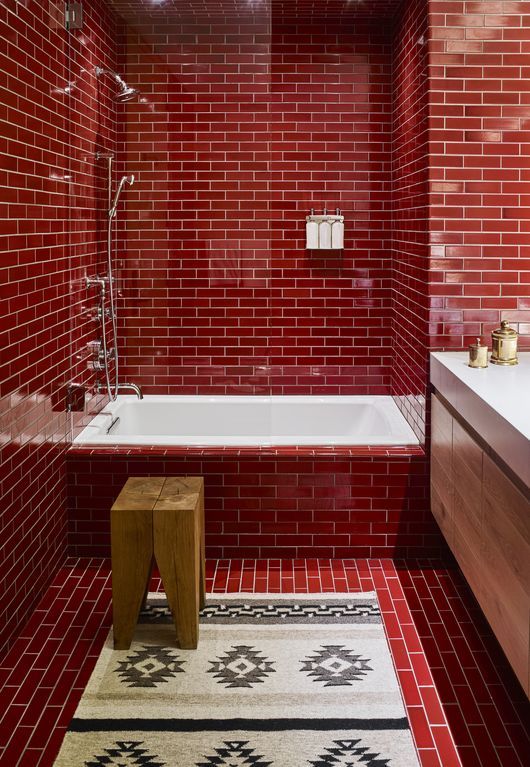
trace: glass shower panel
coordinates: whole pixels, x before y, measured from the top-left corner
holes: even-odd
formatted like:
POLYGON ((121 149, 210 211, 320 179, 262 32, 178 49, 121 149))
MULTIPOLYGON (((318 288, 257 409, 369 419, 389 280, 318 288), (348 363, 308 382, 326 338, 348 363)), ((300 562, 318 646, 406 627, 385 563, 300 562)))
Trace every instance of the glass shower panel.
MULTIPOLYGON (((98 393, 94 384, 105 381, 103 370, 98 374, 92 369, 94 344, 103 342, 103 330, 99 308, 100 296, 98 287, 87 287, 86 278, 107 277, 108 158, 115 158, 117 150, 117 113, 116 90, 98 76, 99 67, 111 72, 117 69, 116 50, 118 29, 116 16, 104 0, 86 0, 82 2, 54 3, 61 11, 61 25, 66 38, 68 61, 60 95, 68 118, 64 136, 68 170, 65 176, 68 211, 68 241, 66 252, 68 256, 70 316, 68 353, 71 361, 69 380, 85 386, 88 393, 87 417, 78 412, 72 414, 73 437, 85 425, 90 416, 99 411, 107 400, 106 390, 98 393)), ((110 317, 106 316, 106 339, 110 349, 114 344, 110 328, 110 317)), ((117 180, 113 173, 112 184, 117 180)))
POLYGON ((118 173, 135 173, 138 180, 127 198, 119 226, 121 309, 122 378, 144 384, 150 392, 164 394, 269 395, 269 292, 270 288, 269 175, 270 13, 267 3, 250 0, 195 0, 155 3, 145 0, 109 1, 119 23, 117 68, 129 85, 139 89, 140 98, 119 106, 118 173))

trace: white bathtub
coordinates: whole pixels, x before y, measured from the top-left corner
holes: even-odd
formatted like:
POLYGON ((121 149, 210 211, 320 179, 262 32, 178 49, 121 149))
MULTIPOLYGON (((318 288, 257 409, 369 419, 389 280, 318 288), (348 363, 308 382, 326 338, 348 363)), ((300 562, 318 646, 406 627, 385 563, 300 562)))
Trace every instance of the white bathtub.
POLYGON ((74 440, 75 444, 108 445, 219 446, 376 445, 418 445, 418 440, 390 396, 146 396, 140 401, 134 396, 119 396, 116 402, 109 405, 74 440))

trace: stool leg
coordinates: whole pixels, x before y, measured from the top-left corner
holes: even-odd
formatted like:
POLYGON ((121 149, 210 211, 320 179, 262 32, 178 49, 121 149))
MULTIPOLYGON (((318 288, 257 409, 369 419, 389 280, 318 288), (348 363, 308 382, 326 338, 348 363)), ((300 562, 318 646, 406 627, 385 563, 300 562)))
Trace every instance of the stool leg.
POLYGON ((205 515, 204 492, 204 486, 203 484, 199 497, 199 526, 200 548, 200 581, 199 604, 201 611, 205 606, 205 583, 206 579, 205 570, 205 515))
POLYGON ((129 649, 132 640, 151 570, 153 553, 153 540, 150 510, 111 510, 111 519, 112 594, 114 647, 117 650, 129 649))
POLYGON ((151 580, 154 561, 154 557, 153 556, 149 569, 146 586, 145 587, 140 610, 141 611, 145 610, 147 603, 147 599, 149 591, 149 587, 151 580))
POLYGON ((199 516, 196 509, 154 510, 153 517, 154 552, 168 600, 174 619, 178 643, 182 649, 196 649, 198 641, 199 621, 200 555, 199 526, 199 516))

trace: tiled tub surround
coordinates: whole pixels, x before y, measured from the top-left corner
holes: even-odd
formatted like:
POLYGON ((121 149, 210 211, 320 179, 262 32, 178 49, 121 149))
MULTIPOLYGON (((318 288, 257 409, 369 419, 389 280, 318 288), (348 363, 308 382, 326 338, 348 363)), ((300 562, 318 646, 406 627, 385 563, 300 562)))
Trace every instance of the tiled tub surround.
POLYGON ((211 448, 155 448, 135 447, 95 448, 73 447, 68 454, 69 510, 69 541, 71 551, 79 555, 109 556, 109 509, 128 476, 195 475, 205 477, 207 556, 230 557, 387 556, 426 553, 438 554, 446 548, 429 508, 427 459, 420 447, 345 447, 211 448))
POLYGON ((123 225, 123 325, 126 372, 153 392, 214 393, 392 393, 420 439, 426 434, 426 349, 464 348, 478 333, 487 333, 506 317, 530 308, 528 256, 521 234, 528 229, 523 153, 529 109, 524 96, 528 3, 407 0, 402 3, 349 3, 336 17, 337 2, 277 4, 227 12, 220 2, 171 7, 170 24, 163 6, 146 14, 141 2, 115 3, 124 23, 119 67, 146 92, 147 103, 129 104, 121 144, 124 171, 136 167, 140 181, 127 200, 127 223, 123 225), (303 247, 304 218, 310 207, 340 206, 346 215, 346 246, 342 257, 308 254, 303 247))
POLYGON ((209 14, 196 16, 189 10, 134 12, 134 3, 123 4, 125 45, 120 53, 120 68, 147 96, 148 104, 129 103, 122 146, 127 172, 138 172, 138 183, 127 197, 123 238, 122 299, 123 375, 154 394, 389 394, 391 361, 390 249, 391 41, 392 19, 359 19, 353 3, 336 19, 323 1, 296 18, 258 6, 243 8, 239 18, 212 3, 209 14), (311 208, 326 208, 341 207, 346 219, 346 246, 340 254, 305 251, 305 217, 311 208))
POLYGON ((426 458, 413 433, 390 397, 239 397, 189 397, 149 396, 141 401, 126 396, 108 407, 78 437, 68 455, 70 547, 77 555, 107 556, 109 552, 109 509, 128 476, 196 475, 205 477, 207 554, 216 557, 234 557, 377 556, 438 554, 444 547, 428 508, 426 458), (111 435, 105 432, 115 422, 111 435))

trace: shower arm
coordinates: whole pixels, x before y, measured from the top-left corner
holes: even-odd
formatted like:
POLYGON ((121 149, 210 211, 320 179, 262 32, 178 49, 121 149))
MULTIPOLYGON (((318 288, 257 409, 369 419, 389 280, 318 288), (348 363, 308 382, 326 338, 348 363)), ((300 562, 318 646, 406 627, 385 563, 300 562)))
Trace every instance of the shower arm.
POLYGON ((95 66, 95 73, 98 78, 102 76, 102 75, 106 75, 112 78, 118 84, 120 88, 124 89, 128 87, 126 82, 122 79, 118 73, 114 71, 100 66, 95 66))
POLYGON ((118 87, 118 92, 114 95, 114 99, 120 101, 127 101, 138 96, 138 90, 128 85, 126 81, 115 71, 101 66, 96 66, 94 70, 95 74, 98 79, 105 75, 111 79, 118 87))
POLYGON ((92 287, 98 287, 103 301, 105 301, 106 295, 107 278, 101 278, 97 277, 91 278, 85 277, 85 287, 88 289, 92 287))

